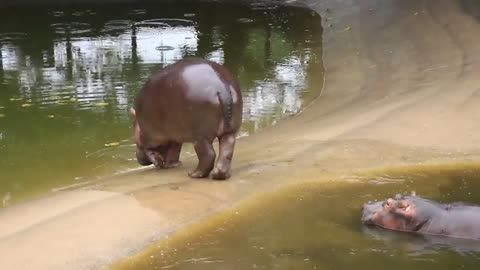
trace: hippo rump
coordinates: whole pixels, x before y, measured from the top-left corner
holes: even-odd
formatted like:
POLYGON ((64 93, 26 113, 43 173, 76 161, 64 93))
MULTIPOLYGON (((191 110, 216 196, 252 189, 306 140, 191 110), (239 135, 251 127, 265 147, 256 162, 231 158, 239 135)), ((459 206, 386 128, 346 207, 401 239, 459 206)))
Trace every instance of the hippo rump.
POLYGON ((369 203, 363 205, 361 221, 365 224, 375 225, 390 230, 415 233, 429 235, 438 235, 465 239, 480 240, 480 207, 478 206, 459 202, 448 204, 442 204, 415 196, 416 195, 402 197, 401 195, 397 194, 394 199, 390 198, 384 201, 369 203))
POLYGON ((176 167, 181 163, 179 159, 182 143, 192 142, 199 161, 196 169, 188 173, 191 178, 204 178, 211 174, 212 179, 226 179, 230 177, 230 170, 237 133, 242 123, 242 113, 243 103, 239 84, 232 74, 220 64, 199 58, 190 57, 167 66, 151 76, 138 94, 133 107, 130 111, 133 119, 134 136, 136 147, 136 157, 139 164, 145 166, 153 164, 157 167, 164 168, 176 167), (219 141, 219 157, 215 164, 216 154, 212 144, 216 137, 219 141))

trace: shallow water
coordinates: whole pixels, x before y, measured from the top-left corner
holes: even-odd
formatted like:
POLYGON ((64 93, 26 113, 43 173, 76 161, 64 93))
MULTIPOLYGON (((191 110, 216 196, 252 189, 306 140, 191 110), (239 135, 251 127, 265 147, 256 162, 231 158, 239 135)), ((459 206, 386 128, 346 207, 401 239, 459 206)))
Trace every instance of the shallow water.
POLYGON ((378 228, 366 227, 360 221, 362 203, 372 200, 383 200, 398 193, 407 194, 414 188, 418 196, 444 202, 462 201, 480 204, 480 167, 471 165, 445 166, 440 166, 387 170, 357 177, 350 182, 332 180, 326 183, 309 183, 287 188, 273 194, 260 198, 180 232, 165 241, 155 244, 140 254, 115 265, 111 269, 130 269, 134 270, 149 269, 414 269, 434 269, 438 270, 455 269, 477 269, 480 265, 480 241, 457 240, 440 237, 430 237, 392 232, 378 228))
MULTIPOLYGON (((183 2, 140 6, 113 6, 52 9, 0 9, 0 154, 0 208, 59 187, 74 184, 100 176, 138 167, 134 159, 131 126, 128 111, 138 90, 152 72, 185 56, 199 56, 222 63, 238 77, 244 94, 244 120, 241 137, 273 124, 281 118, 294 114, 319 94, 322 83, 321 44, 321 18, 308 9, 255 5, 204 3, 191 4, 183 2)), ((186 155, 193 155, 193 151, 186 147, 186 155)))

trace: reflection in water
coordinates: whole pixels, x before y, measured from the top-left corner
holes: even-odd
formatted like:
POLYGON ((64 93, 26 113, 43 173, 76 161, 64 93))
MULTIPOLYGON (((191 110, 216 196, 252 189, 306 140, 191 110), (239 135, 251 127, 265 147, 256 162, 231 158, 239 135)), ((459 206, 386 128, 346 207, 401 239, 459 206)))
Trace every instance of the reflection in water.
POLYGON ((133 157, 131 125, 128 112, 136 93, 152 72, 185 56, 200 56, 223 64, 239 78, 244 96, 244 123, 241 136, 272 124, 282 117, 296 113, 308 102, 317 96, 322 83, 321 46, 321 21, 319 16, 305 8, 289 8, 255 4, 253 8, 246 5, 209 3, 197 4, 171 4, 166 5, 132 6, 113 6, 77 9, 18 9, 0 10, 0 150, 2 154, 0 161, 0 197, 5 196, 4 205, 51 189, 124 169, 138 167, 133 157))
POLYGON ((480 189, 480 167, 472 165, 446 168, 441 166, 386 171, 352 183, 338 181, 302 184, 276 192, 212 218, 201 224, 195 225, 188 230, 181 231, 164 241, 156 243, 140 254, 111 266, 112 270, 179 269, 295 269, 299 270, 356 269, 360 270, 383 269, 434 269, 439 270, 462 269, 477 269, 480 262, 480 241, 429 237, 382 230, 363 226, 360 221, 362 204, 370 200, 383 200, 397 193, 406 194, 414 187, 422 197, 444 202, 463 201, 480 203, 480 193, 473 192, 480 189), (399 180, 380 183, 377 178, 384 179, 388 174, 388 178, 399 180), (472 191, 470 195, 465 190, 472 191))
POLYGON ((475 257, 480 260, 480 244, 478 240, 474 240, 440 236, 428 235, 408 235, 396 232, 389 231, 377 228, 364 226, 361 231, 373 239, 384 242, 388 245, 395 245, 404 247, 405 251, 409 253, 412 257, 417 257, 434 253, 453 251, 461 255, 475 257))

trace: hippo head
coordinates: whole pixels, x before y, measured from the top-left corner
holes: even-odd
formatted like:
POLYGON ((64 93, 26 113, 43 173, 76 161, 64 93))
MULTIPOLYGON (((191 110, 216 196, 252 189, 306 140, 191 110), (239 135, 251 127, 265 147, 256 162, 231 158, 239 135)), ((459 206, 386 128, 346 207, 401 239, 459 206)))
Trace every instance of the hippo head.
POLYGON ((416 195, 402 197, 400 194, 397 194, 394 199, 390 198, 384 201, 369 203, 363 205, 362 212, 362 221, 364 224, 375 225, 386 229, 399 231, 412 232, 417 232, 434 217, 441 208, 437 203, 414 196, 416 195))
POLYGON ((146 149, 142 143, 142 134, 141 129, 136 118, 136 112, 134 108, 130 108, 130 113, 132 117, 133 126, 134 130, 134 139, 136 146, 136 158, 138 163, 143 166, 147 166, 153 164, 157 167, 162 167, 165 161, 164 157, 165 157, 168 149, 168 145, 166 146, 160 146, 153 149, 146 149))
POLYGON ((140 165, 145 166, 147 166, 153 164, 157 167, 164 167, 165 161, 165 157, 167 153, 168 149, 168 145, 166 146, 161 146, 154 149, 145 149, 137 145, 136 150, 136 155, 137 161, 140 165))

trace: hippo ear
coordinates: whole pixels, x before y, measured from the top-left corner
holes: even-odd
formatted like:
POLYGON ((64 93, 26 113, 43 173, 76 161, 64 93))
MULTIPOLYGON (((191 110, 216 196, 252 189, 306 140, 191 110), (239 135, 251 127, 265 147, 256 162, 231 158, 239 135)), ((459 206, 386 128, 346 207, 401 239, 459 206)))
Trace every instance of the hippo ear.
POLYGON ((136 112, 134 108, 132 106, 130 109, 130 113, 133 118, 137 117, 136 116, 136 112))
POLYGON ((408 201, 406 200, 400 200, 395 206, 395 208, 391 210, 397 215, 407 218, 413 217, 412 216, 413 212, 412 211, 412 207, 408 201))
POLYGON ((409 203, 405 200, 399 200, 397 204, 397 207, 401 209, 406 209, 409 205, 409 203))

